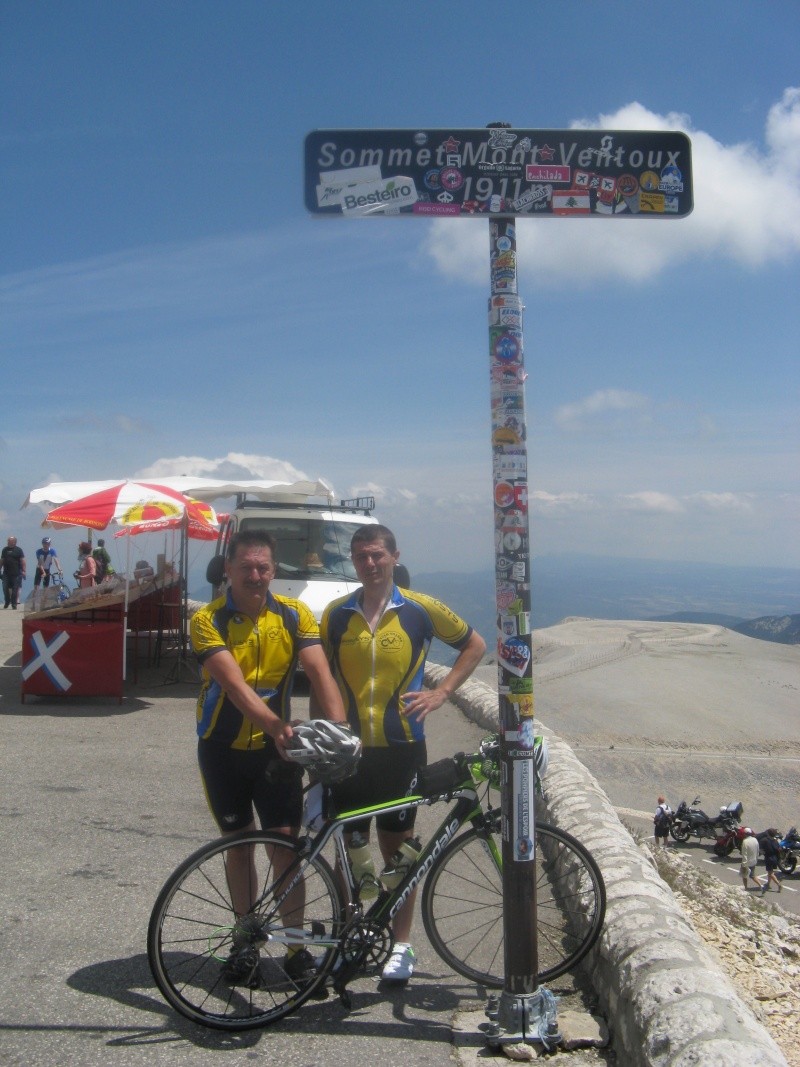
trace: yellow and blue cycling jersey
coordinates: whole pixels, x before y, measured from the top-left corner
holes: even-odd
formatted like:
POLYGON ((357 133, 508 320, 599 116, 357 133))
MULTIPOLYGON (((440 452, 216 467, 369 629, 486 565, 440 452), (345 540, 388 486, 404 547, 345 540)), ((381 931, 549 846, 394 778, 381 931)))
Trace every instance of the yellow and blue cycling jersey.
MULTIPOLYGON (((304 648, 320 643, 319 630, 311 611, 300 601, 268 593, 265 606, 257 620, 237 611, 229 597, 219 598, 199 610, 192 618, 190 632, 193 649, 201 665, 217 652, 225 649, 233 655, 247 683, 277 716, 287 722, 290 718, 290 700, 298 653, 304 648)), ((203 680, 197 706, 197 731, 200 738, 220 743, 235 749, 259 749, 265 747, 264 731, 241 714, 218 683, 203 669, 203 680)))
POLYGON ((380 747, 424 739, 423 723, 401 714, 401 695, 422 689, 425 661, 432 639, 436 637, 457 650, 461 650, 472 634, 472 628, 444 604, 431 596, 395 587, 373 634, 361 610, 361 590, 330 604, 323 614, 320 631, 332 672, 341 692, 349 722, 366 747, 380 747))

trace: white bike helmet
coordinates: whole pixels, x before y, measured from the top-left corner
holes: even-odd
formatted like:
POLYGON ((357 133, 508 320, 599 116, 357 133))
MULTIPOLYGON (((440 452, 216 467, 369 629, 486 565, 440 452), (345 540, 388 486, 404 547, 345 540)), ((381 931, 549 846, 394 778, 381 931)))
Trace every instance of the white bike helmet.
POLYGON ((302 766, 318 780, 326 784, 342 781, 355 773, 361 753, 361 740, 342 726, 325 720, 310 720, 293 726, 293 735, 285 747, 287 757, 302 766))

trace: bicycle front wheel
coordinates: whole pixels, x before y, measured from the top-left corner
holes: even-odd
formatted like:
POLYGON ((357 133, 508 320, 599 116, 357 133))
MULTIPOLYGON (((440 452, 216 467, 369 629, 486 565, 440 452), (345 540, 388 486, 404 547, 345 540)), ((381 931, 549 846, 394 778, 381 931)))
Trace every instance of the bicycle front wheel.
POLYGON ((148 957, 153 977, 166 1000, 181 1014, 199 1024, 226 1030, 242 1030, 267 1025, 295 1010, 323 984, 332 966, 343 923, 344 908, 337 882, 329 865, 322 857, 306 860, 299 842, 279 834, 266 832, 245 832, 217 840, 197 851, 176 869, 160 892, 152 911, 148 932, 148 957), (289 949, 310 951, 318 967, 313 979, 293 977, 287 954, 289 949))
MULTIPOLYGON (((504 950, 501 848, 500 833, 474 828, 452 841, 428 874, 423 890, 422 915, 426 933, 437 954, 456 972, 482 985, 498 988, 504 985, 504 950)), ((605 915, 605 888, 600 870, 590 853, 575 837, 551 825, 536 823, 536 878, 539 981, 544 983, 571 970, 583 958, 598 939, 605 915)))

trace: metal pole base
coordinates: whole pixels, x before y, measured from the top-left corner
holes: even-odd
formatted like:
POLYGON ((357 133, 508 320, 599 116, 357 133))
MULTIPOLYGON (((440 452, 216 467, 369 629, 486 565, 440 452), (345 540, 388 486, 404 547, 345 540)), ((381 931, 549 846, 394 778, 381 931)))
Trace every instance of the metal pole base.
POLYGON ((514 995, 504 991, 500 997, 491 996, 487 1002, 486 1015, 491 1021, 486 1027, 482 1027, 486 1035, 487 1043, 492 1047, 523 1042, 540 1044, 546 1052, 556 1047, 562 1040, 557 1021, 556 999, 546 988, 540 987, 532 994, 514 995))

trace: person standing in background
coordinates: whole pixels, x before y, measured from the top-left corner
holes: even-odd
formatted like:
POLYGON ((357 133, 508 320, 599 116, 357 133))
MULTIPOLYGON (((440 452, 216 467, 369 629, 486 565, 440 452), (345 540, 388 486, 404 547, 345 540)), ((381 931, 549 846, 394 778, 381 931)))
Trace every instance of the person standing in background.
POLYGON ((111 560, 110 555, 105 547, 105 542, 102 538, 97 541, 97 546, 92 552, 92 556, 96 563, 95 584, 100 584, 109 572, 111 560))
POLYGON ((96 562, 92 555, 90 542, 80 542, 78 552, 79 568, 74 572, 74 576, 78 583, 80 588, 87 588, 95 585, 96 566, 96 562))
POLYGON ((52 545, 50 537, 44 537, 40 548, 36 552, 36 571, 34 581, 34 590, 41 585, 46 588, 50 585, 51 573, 53 569, 63 578, 63 572, 55 549, 52 545))
POLYGON ((668 836, 672 818, 672 811, 670 807, 667 803, 664 796, 660 795, 657 800, 657 807, 654 816, 654 831, 655 843, 657 847, 667 847, 668 836))
POLYGON ((745 828, 744 835, 741 845, 741 859, 740 872, 744 888, 748 889, 748 879, 752 880, 758 889, 762 889, 762 883, 755 874, 755 868, 758 862, 759 850, 759 843, 751 828, 745 828))
POLYGON ((764 857, 765 867, 767 877, 762 886, 762 896, 768 891, 770 883, 774 883, 779 894, 782 888, 780 878, 777 872, 779 864, 779 850, 778 841, 780 837, 779 831, 775 828, 769 828, 766 832, 758 836, 761 851, 764 857))
POLYGON ((2 549, 0 564, 4 596, 4 608, 11 606, 13 610, 17 609, 22 581, 26 578, 26 563, 23 550, 17 545, 17 540, 15 536, 9 536, 7 540, 7 546, 2 549))

